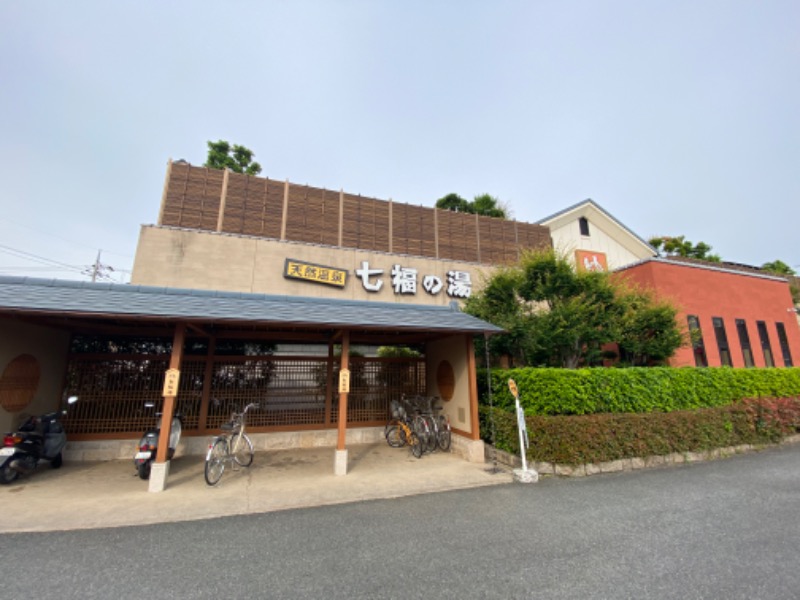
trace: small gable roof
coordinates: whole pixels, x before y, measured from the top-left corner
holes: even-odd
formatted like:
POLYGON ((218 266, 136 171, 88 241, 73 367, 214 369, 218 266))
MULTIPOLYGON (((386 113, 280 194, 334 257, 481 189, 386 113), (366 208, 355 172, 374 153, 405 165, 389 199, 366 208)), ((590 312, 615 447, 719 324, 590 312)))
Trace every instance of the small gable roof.
POLYGON ((639 252, 643 251, 652 255, 657 255, 656 250, 646 241, 603 208, 597 203, 591 199, 586 199, 540 220, 534 224, 543 225, 553 229, 584 216, 591 221, 601 221, 626 233, 631 243, 639 247, 639 252))

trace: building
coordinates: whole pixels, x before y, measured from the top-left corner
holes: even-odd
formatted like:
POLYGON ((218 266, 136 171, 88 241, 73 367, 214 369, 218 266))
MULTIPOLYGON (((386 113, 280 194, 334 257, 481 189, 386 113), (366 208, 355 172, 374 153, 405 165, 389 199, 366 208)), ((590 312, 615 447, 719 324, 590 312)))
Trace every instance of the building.
MULTIPOLYGON (((68 413, 69 450, 88 458, 130 458, 134 440, 156 421, 156 412, 182 412, 184 452, 203 454, 207 440, 232 413, 250 401, 262 403, 247 425, 261 449, 316 445, 335 448, 335 471, 347 473, 347 444, 380 440, 392 400, 407 395, 438 396, 454 429, 453 450, 469 460, 482 461, 473 337, 497 333, 500 329, 461 312, 458 307, 496 266, 515 262, 524 250, 554 247, 573 254, 578 268, 613 270, 679 303, 682 321, 694 331, 695 349, 678 352, 675 365, 789 366, 800 357, 800 329, 787 310, 792 306, 787 280, 762 273, 657 258, 653 248, 590 199, 533 224, 444 211, 199 167, 180 161, 168 165, 157 223, 142 226, 130 285, 97 284, 0 276, 0 428, 11 429, 22 414, 54 411, 69 394, 82 398, 68 413)), ((160 474, 162 487, 169 468, 160 474)))
MULTIPOLYGON (((324 446, 335 448, 335 472, 347 473, 347 444, 381 439, 391 400, 407 395, 437 396, 454 429, 453 450, 469 460, 482 461, 473 338, 500 330, 458 310, 486 270, 515 259, 523 249, 551 245, 546 227, 412 206, 170 162, 157 224, 142 227, 130 286, 0 277, 0 364, 6 365, 0 380, 0 427, 10 428, 22 412, 37 413, 55 409, 68 394, 81 397, 66 417, 71 447, 92 458, 129 458, 133 441, 154 424, 158 412, 183 414, 185 452, 203 454, 207 440, 234 411, 253 400, 262 403, 247 425, 262 448, 324 446)), ((168 467, 153 472, 159 489, 166 479, 168 467)))
POLYGON ((678 324, 692 341, 676 352, 668 364, 676 366, 786 367, 795 365, 800 358, 800 333, 787 278, 764 272, 757 268, 731 263, 715 263, 679 257, 660 258, 649 244, 592 200, 586 200, 539 221, 550 228, 554 247, 567 256, 573 257, 577 268, 612 271, 672 302, 679 309, 678 324))
POLYGON ((672 301, 679 310, 678 320, 690 336, 691 344, 679 349, 669 362, 673 366, 792 367, 800 360, 800 332, 787 279, 752 268, 724 263, 715 263, 683 258, 651 258, 616 271, 623 277, 653 291, 659 296, 672 301))

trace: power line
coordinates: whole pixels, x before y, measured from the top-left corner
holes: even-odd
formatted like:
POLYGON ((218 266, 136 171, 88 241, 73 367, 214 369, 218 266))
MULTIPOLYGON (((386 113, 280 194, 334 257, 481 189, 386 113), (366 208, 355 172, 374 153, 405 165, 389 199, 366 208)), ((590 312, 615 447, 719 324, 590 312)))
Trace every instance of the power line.
MULTIPOLYGON (((54 234, 19 223, 5 217, 0 217, 0 221, 4 221, 18 228, 25 228, 38 234, 50 237, 73 245, 91 249, 95 249, 96 247, 90 245, 65 238, 65 237, 54 234)), ((132 258, 130 254, 126 254, 105 250, 105 253, 128 258, 132 258)))
POLYGON ((17 271, 25 270, 30 271, 67 271, 91 277, 91 281, 102 280, 113 282, 117 281, 110 273, 120 273, 119 281, 124 283, 124 274, 131 271, 124 269, 116 269, 109 265, 100 262, 100 257, 102 250, 98 252, 97 258, 92 265, 86 266, 70 265, 7 246, 0 244, 0 252, 44 265, 43 267, 0 267, 0 271, 12 270, 17 271))
POLYGON ((81 272, 81 266, 70 265, 63 263, 27 252, 13 248, 0 244, 0 252, 4 252, 16 257, 46 265, 54 265, 66 270, 81 272))

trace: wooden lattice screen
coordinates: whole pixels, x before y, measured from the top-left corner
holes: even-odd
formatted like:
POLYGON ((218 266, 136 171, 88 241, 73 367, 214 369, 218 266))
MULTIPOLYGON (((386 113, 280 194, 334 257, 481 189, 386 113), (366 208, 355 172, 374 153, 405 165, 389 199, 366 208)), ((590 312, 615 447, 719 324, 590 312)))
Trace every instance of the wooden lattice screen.
POLYGON ((550 231, 543 226, 392 202, 224 171, 193 166, 179 161, 169 166, 158 225, 257 236, 267 238, 487 264, 502 264, 517 260, 521 249, 551 247, 550 231))
MULTIPOLYGON (((184 431, 189 434, 212 434, 230 417, 232 411, 239 411, 250 402, 260 402, 261 409, 248 414, 248 425, 254 431, 332 428, 336 426, 338 417, 338 398, 334 382, 338 382, 338 358, 285 356, 264 356, 184 357, 175 409, 182 414, 184 431)), ((161 411, 164 374, 169 364, 169 356, 137 355, 71 355, 67 373, 67 395, 77 395, 81 400, 70 408, 64 425, 74 439, 102 438, 112 434, 139 434, 157 423, 156 414, 161 411)), ((388 417, 389 402, 404 394, 425 395, 425 363, 421 358, 375 358, 351 357, 351 389, 348 399, 348 422, 365 426, 384 424, 388 417)))

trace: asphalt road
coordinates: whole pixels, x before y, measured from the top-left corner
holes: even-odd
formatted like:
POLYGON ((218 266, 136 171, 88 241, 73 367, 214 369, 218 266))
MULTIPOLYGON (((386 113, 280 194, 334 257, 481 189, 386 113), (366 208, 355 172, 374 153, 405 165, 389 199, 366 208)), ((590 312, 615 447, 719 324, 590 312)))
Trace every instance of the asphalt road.
POLYGON ((3 597, 148 599, 181 598, 532 598, 797 599, 800 595, 800 444, 709 462, 576 479, 546 479, 535 484, 513 484, 387 500, 163 525, 49 533, 0 535, 3 597))

